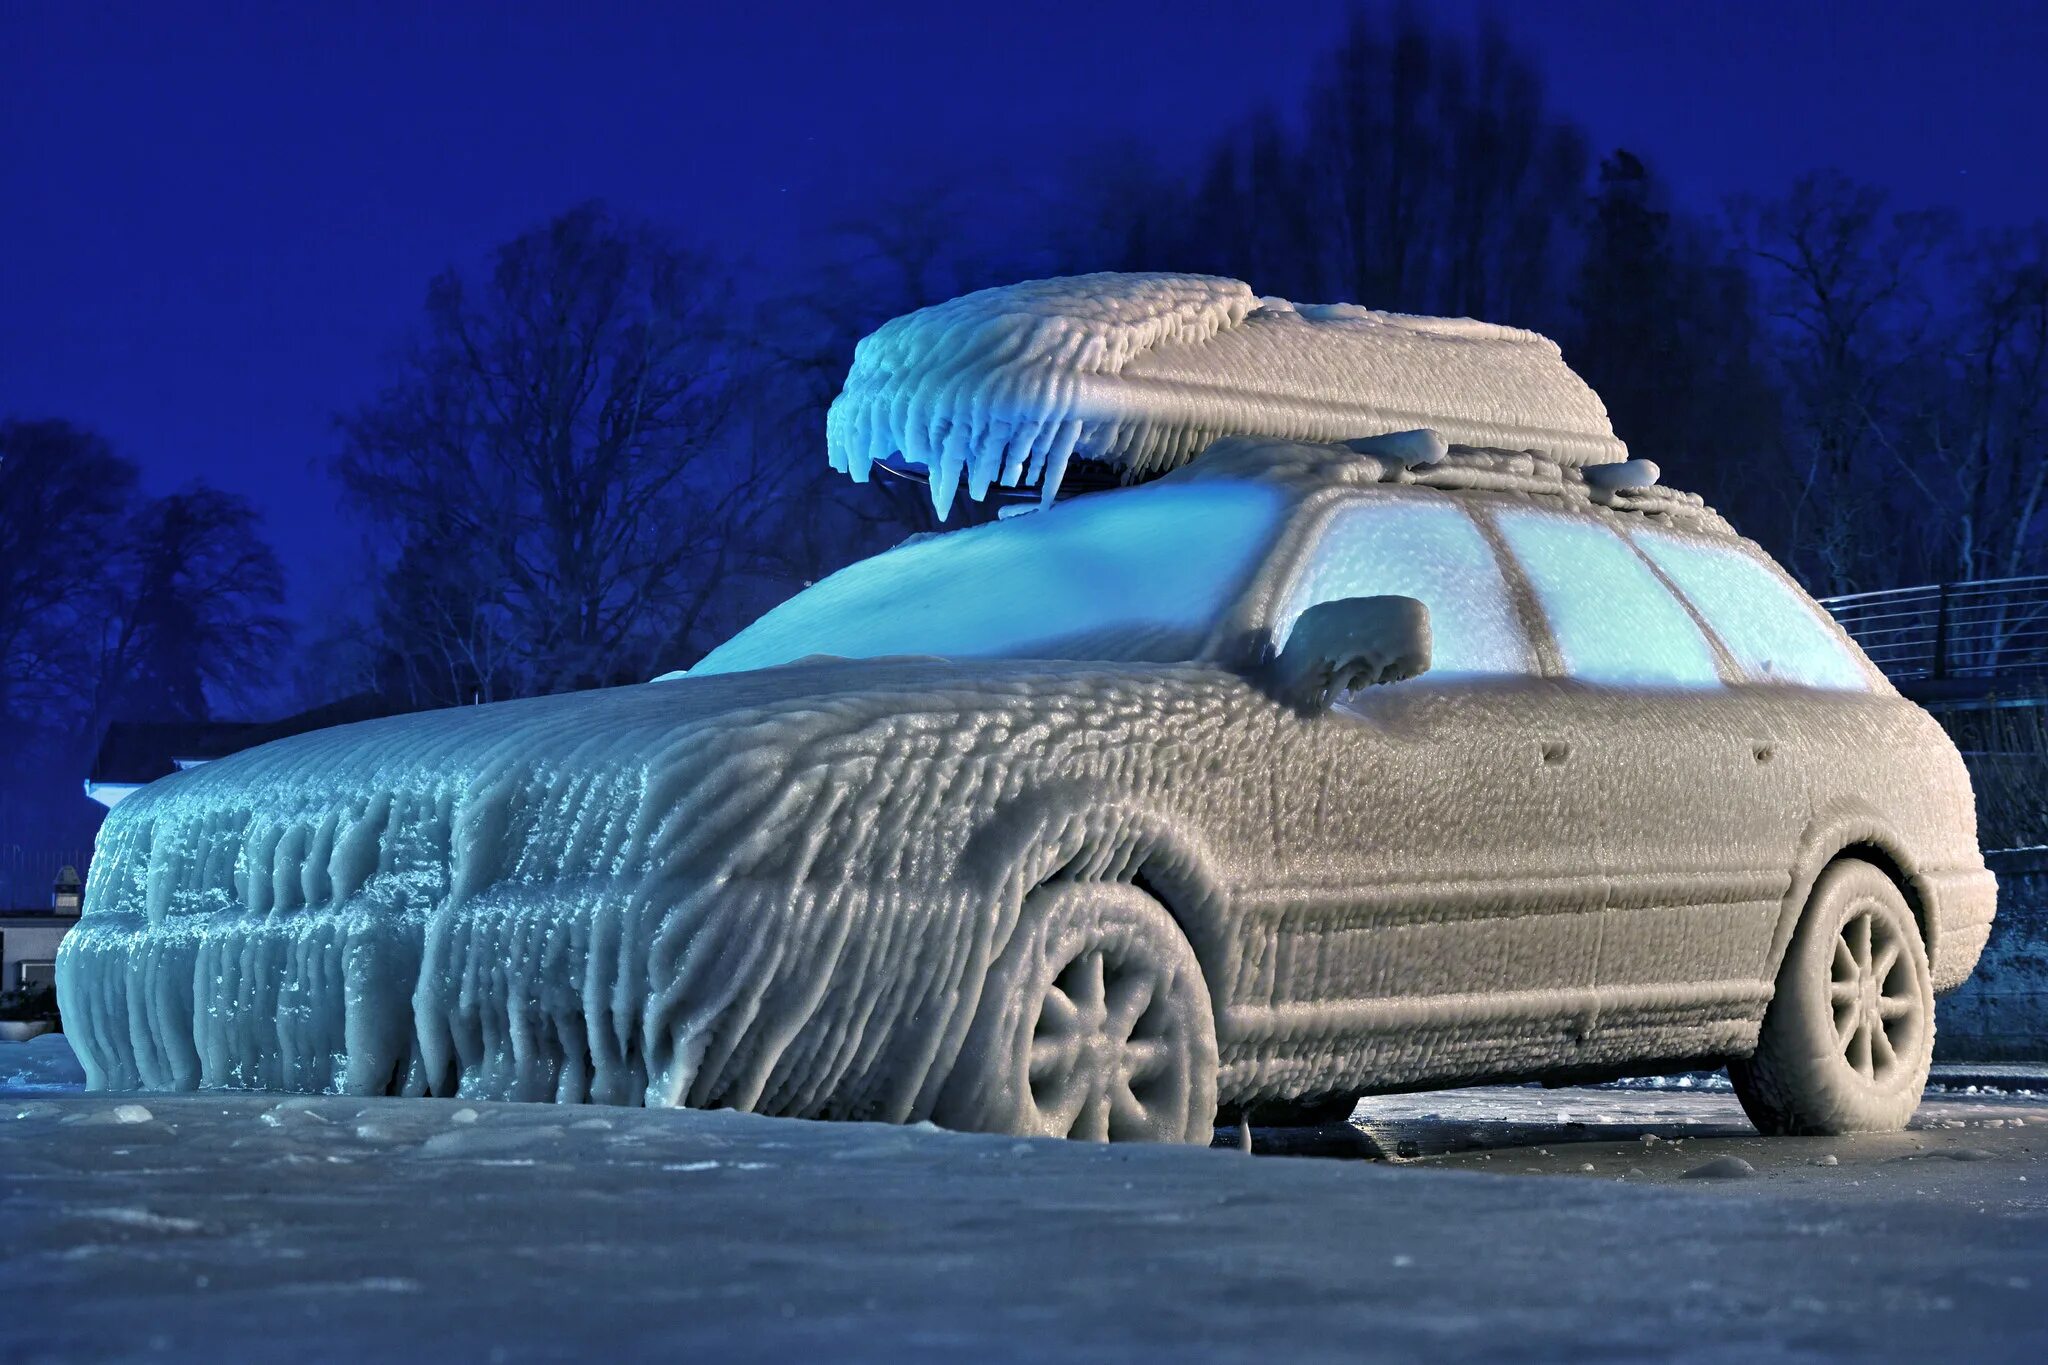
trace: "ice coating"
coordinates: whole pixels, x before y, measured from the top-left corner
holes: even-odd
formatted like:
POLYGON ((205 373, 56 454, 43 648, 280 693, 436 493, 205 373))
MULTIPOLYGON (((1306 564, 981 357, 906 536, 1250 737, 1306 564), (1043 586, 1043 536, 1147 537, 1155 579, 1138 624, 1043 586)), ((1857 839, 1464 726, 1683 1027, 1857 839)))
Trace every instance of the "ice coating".
POLYGON ((1803 686, 1867 691, 1869 682, 1839 627, 1764 562, 1731 545, 1701 544, 1646 528, 1636 528, 1631 539, 1696 606, 1741 666, 1754 674, 1803 686))
POLYGON ((1341 598, 1395 594, 1422 599, 1429 607, 1433 643, 1431 671, 1439 677, 1534 673, 1535 667, 1492 552, 1469 516, 1448 499, 1411 498, 1359 501, 1337 511, 1299 577, 1276 624, 1275 646, 1284 646, 1288 626, 1309 604, 1341 598))
MULTIPOLYGON (((1651 528, 1685 546, 1743 548, 1696 499, 1662 487, 1594 490, 1574 470, 1523 454, 1449 449, 1415 438, 1386 447, 1227 440, 1175 475, 1095 502, 1137 503, 1252 482, 1282 502, 1279 529, 1195 657, 1186 661, 883 660, 813 662, 390 719, 296 737, 172 776, 126 799, 104 824, 82 919, 60 951, 59 987, 68 1030, 95 1089, 238 1087, 727 1107, 777 1114, 998 1126, 960 1096, 979 1058, 1000 1057, 1018 944, 1052 942, 1047 906, 1078 907, 1136 942, 1182 939, 1213 1020, 1211 1106, 1286 1105, 1373 1090, 1638 1068, 1749 1052, 1809 886, 1845 848, 1891 867, 1923 919, 1935 989, 1959 984, 1988 935, 1995 887, 1977 852, 1969 779, 1939 726, 1878 681, 1855 693, 1789 686, 1730 662, 1721 685, 1691 690, 1575 680, 1528 563, 1499 558, 1531 673, 1481 678, 1427 675, 1354 695, 1339 712, 1303 713, 1266 690, 1262 662, 1336 511, 1400 503, 1452 508, 1493 537, 1517 516, 1587 527, 1649 575, 1619 532, 1651 528)), ((1551 566, 1573 600, 1602 601, 1614 575, 1596 557, 1566 554, 1551 566)), ((1087 512, 1083 500, 973 534, 1002 537, 1087 512)))
POLYGON ((1193 658, 1277 535, 1285 502, 1277 489, 1256 482, 1218 480, 1151 490, 1120 490, 1078 498, 1020 521, 923 537, 842 570, 772 611, 706 656, 690 673, 699 677, 787 663, 815 654, 862 658, 902 654, 1160 660, 1193 658))
POLYGON ((1569 676, 1590 682, 1638 686, 1717 687, 1721 681, 1710 645, 1679 602, 1613 530, 1593 522, 1538 510, 1516 510, 1501 514, 1496 521, 1540 600, 1569 676))
POLYGON ((1072 457, 1087 456, 1141 478, 1182 464, 1220 436, 1246 435, 1329 442, 1431 427, 1453 443, 1510 450, 1538 449, 1567 467, 1617 462, 1628 457, 1597 395, 1565 365, 1557 345, 1534 333, 1470 320, 1415 317, 1342 304, 1302 305, 1256 296, 1244 282, 1201 275, 1103 273, 1043 280, 979 291, 894 319, 860 342, 845 386, 827 414, 828 455, 834 467, 864 482, 875 461, 893 456, 928 471, 934 506, 944 518, 964 477, 971 497, 982 500, 993 486, 1038 489, 1049 504, 1072 457))

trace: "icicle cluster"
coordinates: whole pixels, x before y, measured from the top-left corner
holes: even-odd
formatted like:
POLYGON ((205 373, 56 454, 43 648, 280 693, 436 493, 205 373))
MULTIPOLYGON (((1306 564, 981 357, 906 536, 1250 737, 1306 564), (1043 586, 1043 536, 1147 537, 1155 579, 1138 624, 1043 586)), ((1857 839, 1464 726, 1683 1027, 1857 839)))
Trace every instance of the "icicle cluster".
POLYGON ((964 475, 973 499, 985 499, 991 485, 1040 488, 1049 504, 1085 435, 1091 454, 1102 445, 1100 427, 1117 423, 1116 412, 1079 403, 1083 376, 1118 374, 1135 358, 1166 343, 1201 344, 1241 322, 1259 303, 1248 286, 1238 281, 1197 275, 1108 273, 1030 282, 974 292, 893 320, 859 343, 847 383, 828 414, 828 451, 833 467, 864 483, 874 462, 894 455, 928 470, 934 505, 943 520, 964 475))
POLYGON ((1135 479, 1178 467, 1224 434, 1316 441, 1345 440, 1430 426, 1460 445, 1538 450, 1571 467, 1626 459, 1598 396, 1565 366, 1556 344, 1536 334, 1464 319, 1415 318, 1347 305, 1299 305, 1258 297, 1242 282, 1203 275, 1095 274, 983 290, 893 320, 861 342, 845 386, 828 415, 828 453, 834 467, 864 482, 876 461, 893 458, 927 470, 935 509, 945 517, 963 479, 977 501, 994 487, 1037 488, 1048 504, 1076 455, 1117 465, 1135 479))

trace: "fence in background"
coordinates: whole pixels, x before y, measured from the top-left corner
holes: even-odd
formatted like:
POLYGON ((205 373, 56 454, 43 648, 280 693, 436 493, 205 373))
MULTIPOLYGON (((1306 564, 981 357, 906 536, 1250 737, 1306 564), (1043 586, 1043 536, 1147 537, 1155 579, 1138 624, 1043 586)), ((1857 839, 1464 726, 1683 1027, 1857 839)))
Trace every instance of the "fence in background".
POLYGON ((1881 670, 1895 682, 1991 681, 2012 675, 2048 675, 2048 575, 1925 585, 1820 599, 1881 670))

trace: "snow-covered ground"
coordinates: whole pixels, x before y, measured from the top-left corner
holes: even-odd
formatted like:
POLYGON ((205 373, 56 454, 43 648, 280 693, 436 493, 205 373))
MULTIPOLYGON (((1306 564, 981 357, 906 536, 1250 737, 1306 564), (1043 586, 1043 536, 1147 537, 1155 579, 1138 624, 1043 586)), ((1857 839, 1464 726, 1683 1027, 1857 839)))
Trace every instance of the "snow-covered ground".
MULTIPOLYGON (((1764 1141, 1746 1129, 1727 1091, 1497 1089, 1369 1100, 1352 1129, 1323 1130, 1321 1150, 1356 1156, 1409 1151, 1411 1160, 1249 1160, 1229 1149, 1103 1147, 706 1112, 220 1093, 114 1096, 73 1093, 58 1039, 0 1047, 0 1361, 125 1358, 562 1360, 592 1358, 1073 1359, 1644 1358, 2039 1358, 2047 1342, 2048 1104, 2026 1095, 1932 1095, 1914 1132, 1874 1139, 1764 1141), (1686 1175, 1729 1155, 1756 1168, 1750 1177, 1686 1175)), ((1254 1146, 1278 1152, 1287 1135, 1259 1131, 1254 1146)))

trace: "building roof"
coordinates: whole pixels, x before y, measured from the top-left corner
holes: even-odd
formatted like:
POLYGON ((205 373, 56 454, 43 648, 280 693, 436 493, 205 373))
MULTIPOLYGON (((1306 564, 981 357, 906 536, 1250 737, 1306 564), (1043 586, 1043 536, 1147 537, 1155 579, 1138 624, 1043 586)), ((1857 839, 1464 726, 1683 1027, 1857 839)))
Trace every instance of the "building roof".
POLYGON ((91 767, 90 780, 99 783, 143 783, 177 770, 180 761, 204 761, 237 751, 253 742, 247 737, 264 727, 251 722, 147 722, 115 721, 108 728, 91 767))
POLYGON ((337 725, 392 714, 397 708, 373 694, 364 693, 268 722, 207 721, 203 722, 156 722, 116 721, 109 726, 96 755, 87 782, 88 792, 105 801, 96 789, 122 793, 186 767, 216 759, 276 739, 337 725))

